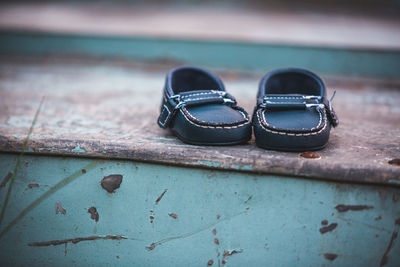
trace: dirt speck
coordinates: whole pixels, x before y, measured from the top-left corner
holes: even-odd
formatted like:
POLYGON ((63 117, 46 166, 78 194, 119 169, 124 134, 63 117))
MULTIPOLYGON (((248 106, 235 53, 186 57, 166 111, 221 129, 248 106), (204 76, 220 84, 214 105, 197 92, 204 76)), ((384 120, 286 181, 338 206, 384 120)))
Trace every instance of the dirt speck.
POLYGON ((218 238, 214 238, 214 243, 217 245, 221 244, 219 243, 219 239, 218 238))
POLYGON ((211 259, 207 262, 207 266, 212 266, 214 263, 215 262, 211 259))
POLYGON ((216 214, 216 218, 219 219, 222 217, 218 214, 217 216, 216 214))
POLYGON ((321 157, 318 153, 314 152, 306 151, 308 152, 304 152, 300 154, 301 157, 309 159, 320 159, 321 157))
POLYGON ((123 176, 118 174, 113 174, 103 178, 101 182, 101 186, 108 192, 110 193, 114 193, 115 190, 119 188, 121 183, 122 183, 123 176))
POLYGON ((87 170, 83 169, 81 170, 82 174, 85 174, 87 172, 85 171, 87 170))
POLYGON ((212 231, 213 235, 216 235, 217 233, 216 229, 213 229, 212 231))
POLYGON ((323 225, 327 225, 328 224, 328 220, 322 220, 321 223, 323 225))

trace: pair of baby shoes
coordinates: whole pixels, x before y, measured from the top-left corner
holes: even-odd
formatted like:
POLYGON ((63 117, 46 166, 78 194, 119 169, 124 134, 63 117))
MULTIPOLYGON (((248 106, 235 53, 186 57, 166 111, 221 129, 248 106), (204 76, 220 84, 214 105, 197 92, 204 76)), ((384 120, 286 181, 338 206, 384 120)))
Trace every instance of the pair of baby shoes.
POLYGON ((318 76, 307 70, 292 68, 275 70, 265 75, 260 82, 257 98, 257 103, 254 109, 252 120, 244 109, 237 105, 235 98, 227 92, 221 80, 213 74, 200 68, 183 66, 171 70, 167 75, 164 89, 160 115, 158 119, 158 125, 163 128, 170 128, 177 137, 186 143, 198 145, 232 145, 244 143, 250 140, 253 127, 255 136, 256 145, 262 148, 267 149, 286 151, 296 151, 317 150, 322 148, 327 144, 331 127, 337 127, 338 119, 327 97, 324 83, 318 76))

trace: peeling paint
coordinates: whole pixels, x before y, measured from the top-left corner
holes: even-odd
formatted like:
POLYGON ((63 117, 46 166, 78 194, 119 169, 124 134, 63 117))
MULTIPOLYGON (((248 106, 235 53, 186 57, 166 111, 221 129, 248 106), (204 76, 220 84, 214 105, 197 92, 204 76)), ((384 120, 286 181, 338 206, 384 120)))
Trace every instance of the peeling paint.
POLYGON ((99 220, 99 213, 98 213, 96 208, 95 207, 91 207, 88 209, 88 213, 92 214, 91 215, 91 219, 92 219, 96 222, 100 221, 99 220))
POLYGON ((206 161, 198 161, 198 164, 209 167, 219 167, 222 165, 218 162, 206 161))
POLYGON ((76 147, 71 150, 71 152, 78 153, 86 153, 86 150, 80 147, 79 143, 76 147))
POLYGON ((368 209, 372 209, 374 208, 373 206, 363 205, 345 205, 342 204, 338 205, 334 208, 339 212, 355 211, 359 211, 368 209))
POLYGON ((330 225, 320 228, 319 230, 321 234, 325 234, 326 233, 334 230, 338 225, 337 223, 331 223, 330 225))
POLYGON ((165 194, 168 190, 169 189, 165 189, 157 199, 156 198, 155 204, 157 205, 161 200, 165 194))
POLYGON ((90 241, 102 239, 107 240, 120 240, 127 239, 126 237, 120 236, 110 235, 106 235, 108 236, 93 236, 77 238, 67 239, 61 240, 57 240, 38 242, 33 242, 28 244, 28 246, 38 247, 47 246, 56 246, 58 245, 70 243, 75 244, 84 241, 90 241))
POLYGON ((231 166, 233 169, 240 170, 252 171, 253 170, 253 166, 250 164, 246 165, 232 164, 231 166))
POLYGON ((178 219, 178 215, 174 213, 168 213, 170 214, 168 215, 174 219, 178 219))
MULTIPOLYGON (((105 176, 101 181, 101 186, 109 193, 114 193, 115 190, 119 188, 122 182, 123 176, 119 174, 113 174, 111 175, 105 176)), ((82 170, 82 173, 84 173, 87 171, 83 172, 82 170)))

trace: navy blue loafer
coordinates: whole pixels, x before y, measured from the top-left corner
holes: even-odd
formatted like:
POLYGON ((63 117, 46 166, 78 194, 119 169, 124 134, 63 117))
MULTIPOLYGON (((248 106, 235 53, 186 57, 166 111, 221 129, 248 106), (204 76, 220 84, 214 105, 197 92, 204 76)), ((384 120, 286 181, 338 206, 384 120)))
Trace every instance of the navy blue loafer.
POLYGON ((245 110, 237 105, 237 103, 233 96, 226 92, 222 81, 215 75, 205 70, 194 67, 183 66, 173 69, 167 74, 160 114, 157 123, 162 128, 170 128, 179 139, 186 143, 200 145, 231 145, 244 143, 251 139, 251 122, 249 117, 245 110))
POLYGON ((259 89, 257 96, 257 105, 254 110, 253 117, 253 123, 256 145, 262 148, 267 149, 285 151, 305 151, 322 149, 328 142, 331 126, 336 127, 338 124, 338 119, 327 97, 324 83, 318 76, 311 72, 303 69, 290 68, 276 70, 265 75, 260 82, 259 89))

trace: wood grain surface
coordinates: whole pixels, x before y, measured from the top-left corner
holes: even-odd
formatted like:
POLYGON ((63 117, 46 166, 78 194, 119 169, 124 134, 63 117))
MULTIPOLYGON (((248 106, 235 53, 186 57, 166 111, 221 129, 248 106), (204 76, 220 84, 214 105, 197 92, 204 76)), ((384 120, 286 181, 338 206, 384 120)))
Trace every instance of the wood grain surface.
MULTIPOLYGON (((30 138, 26 152, 53 155, 70 155, 76 157, 92 157, 126 159, 184 166, 234 170, 331 180, 336 181, 400 185, 400 167, 392 160, 400 157, 400 84, 392 84, 371 80, 352 80, 325 77, 329 96, 337 89, 334 105, 340 119, 339 127, 332 130, 328 146, 318 153, 320 157, 304 158, 298 153, 288 153, 264 150, 256 147, 253 139, 246 145, 223 147, 196 146, 184 144, 167 131, 159 128, 156 124, 165 74, 171 66, 164 64, 141 64, 129 61, 54 57, 20 57, 0 56, 0 151, 20 153, 43 95, 44 102, 30 138)), ((227 71, 219 71, 229 91, 250 114, 254 105, 258 82, 264 73, 250 75, 227 71)))

